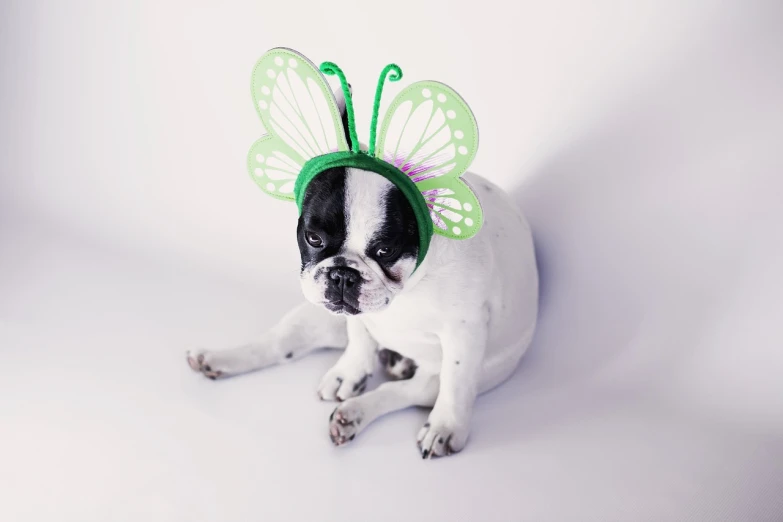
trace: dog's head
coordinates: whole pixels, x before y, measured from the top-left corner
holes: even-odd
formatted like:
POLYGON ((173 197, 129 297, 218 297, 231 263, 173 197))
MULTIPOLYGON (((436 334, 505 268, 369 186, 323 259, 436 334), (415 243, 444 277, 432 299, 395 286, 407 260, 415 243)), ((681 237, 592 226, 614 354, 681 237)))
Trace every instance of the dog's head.
POLYGON ((419 246, 419 235, 414 213, 409 203, 401 191, 384 177, 375 173, 351 168, 333 168, 318 175, 306 188, 297 230, 297 238, 301 256, 301 282, 304 294, 309 301, 324 306, 333 313, 353 315, 385 309, 403 288, 416 266, 419 246))
MULTIPOLYGON (((304 295, 311 302, 323 306, 333 313, 352 315, 385 309, 404 287, 406 282, 415 269, 419 250, 419 235, 414 212, 402 192, 384 177, 372 172, 351 168, 332 168, 318 175, 307 185, 297 229, 297 239, 301 256, 301 270, 300 279, 304 295)), ((335 97, 341 114, 349 148, 351 143, 343 93, 337 90, 335 97)))
MULTIPOLYGON (((401 190, 381 175, 360 169, 339 167, 327 170, 315 177, 306 188, 297 229, 297 239, 301 256, 301 268, 300 279, 304 295, 311 302, 323 306, 333 313, 350 315, 383 310, 403 288, 416 267, 419 249, 419 234, 414 212, 401 190)), ((343 93, 339 90, 334 93, 341 114, 349 148, 351 143, 343 93)))

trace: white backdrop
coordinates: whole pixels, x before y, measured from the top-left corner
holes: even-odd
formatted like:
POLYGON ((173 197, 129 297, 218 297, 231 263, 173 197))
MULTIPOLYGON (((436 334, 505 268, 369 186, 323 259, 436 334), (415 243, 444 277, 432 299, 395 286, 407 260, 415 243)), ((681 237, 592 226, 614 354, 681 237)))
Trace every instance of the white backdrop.
POLYGON ((455 514, 490 520, 780 520, 783 516, 783 274, 783 158, 783 4, 777 1, 420 2, 52 2, 0 2, 0 95, 0 349, 7 362, 0 371, 0 498, 11 520, 275 520, 454 519, 455 514), (244 341, 270 325, 257 318, 281 313, 298 299, 294 206, 272 201, 254 186, 243 166, 248 148, 262 131, 248 92, 255 59, 274 45, 293 47, 317 62, 331 59, 345 70, 353 86, 360 132, 368 129, 375 81, 383 64, 401 64, 407 80, 387 87, 386 104, 407 81, 435 78, 455 87, 471 105, 479 122, 481 145, 472 169, 512 191, 534 226, 542 278, 542 317, 534 348, 510 383, 481 399, 471 444, 459 457, 424 465, 416 460, 413 438, 425 412, 411 411, 388 417, 343 452, 330 449, 325 425, 330 407, 315 403, 313 390, 334 353, 222 383, 202 382, 186 368, 182 353, 193 344, 221 347, 244 341))

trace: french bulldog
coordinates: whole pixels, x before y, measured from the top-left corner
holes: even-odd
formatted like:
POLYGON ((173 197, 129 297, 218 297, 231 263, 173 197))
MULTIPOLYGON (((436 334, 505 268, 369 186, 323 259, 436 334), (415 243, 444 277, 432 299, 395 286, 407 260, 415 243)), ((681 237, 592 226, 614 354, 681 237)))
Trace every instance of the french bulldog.
MULTIPOLYGON (((463 177, 480 200, 485 218, 482 229, 470 239, 455 240, 435 235, 423 262, 416 268, 419 240, 414 211, 399 189, 380 174, 351 168, 335 168, 322 172, 307 187, 297 228, 297 241, 301 256, 300 280, 305 302, 290 311, 257 342, 219 351, 193 350, 186 353, 190 368, 212 379, 228 377, 295 360, 321 348, 343 349, 342 356, 321 380, 317 393, 322 400, 339 402, 328 420, 328 432, 334 445, 345 445, 379 416, 412 406, 431 407, 430 416, 416 436, 422 458, 445 456, 462 450, 468 441, 475 398, 506 380, 514 371, 533 339, 538 313, 538 276, 531 230, 520 210, 503 190, 483 177, 467 172, 463 177), (369 378, 380 368, 391 378, 373 390, 366 390, 369 378)), ((344 97, 337 91, 338 107, 344 112, 344 97)))

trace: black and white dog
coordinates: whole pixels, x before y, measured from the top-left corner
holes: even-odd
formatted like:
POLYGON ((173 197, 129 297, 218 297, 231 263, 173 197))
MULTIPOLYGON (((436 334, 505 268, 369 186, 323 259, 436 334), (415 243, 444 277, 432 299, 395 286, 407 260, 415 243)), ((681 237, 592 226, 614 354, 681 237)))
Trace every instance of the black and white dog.
MULTIPOLYGON (((499 384, 511 375, 533 338, 538 308, 538 277, 530 228, 513 201, 497 186, 474 174, 463 175, 481 201, 484 213, 484 226, 475 237, 460 241, 435 235, 423 263, 415 270, 419 241, 413 210, 399 189, 379 174, 348 168, 335 168, 318 175, 307 188, 296 234, 301 256, 301 285, 307 301, 290 312, 256 343, 222 351, 192 351, 187 354, 189 366, 213 379, 252 371, 290 360, 324 347, 344 348, 342 356, 322 379, 318 392, 321 399, 340 402, 329 419, 329 433, 335 445, 345 444, 380 415, 412 406, 432 407, 429 418, 416 437, 423 457, 441 456, 462 450, 468 438, 475 397, 499 384), (381 366, 394 379, 365 394, 367 379, 381 366)), ((339 107, 344 108, 343 96, 338 91, 339 107)))

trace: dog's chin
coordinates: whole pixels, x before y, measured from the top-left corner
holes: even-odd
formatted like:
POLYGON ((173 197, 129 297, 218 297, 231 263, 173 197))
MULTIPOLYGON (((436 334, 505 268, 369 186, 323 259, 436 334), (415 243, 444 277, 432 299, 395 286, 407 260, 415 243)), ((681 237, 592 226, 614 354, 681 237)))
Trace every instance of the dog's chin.
POLYGON ((358 315, 362 312, 359 309, 343 301, 338 302, 326 302, 322 305, 329 311, 334 314, 339 315, 349 315, 353 316, 358 315))
MULTIPOLYGON (((320 280, 305 273, 301 278, 301 286, 303 294, 307 301, 337 315, 353 316, 383 311, 388 308, 397 293, 389 290, 388 284, 372 279, 366 279, 362 281, 363 288, 358 292, 348 292, 342 295, 326 286, 323 275, 320 280)), ((400 290, 403 286, 398 283, 400 290)))
POLYGON ((339 315, 348 315, 353 316, 370 313, 379 312, 387 309, 392 299, 390 295, 389 297, 376 301, 371 302, 353 303, 349 303, 343 300, 339 301, 333 301, 324 300, 319 303, 330 312, 339 315))

